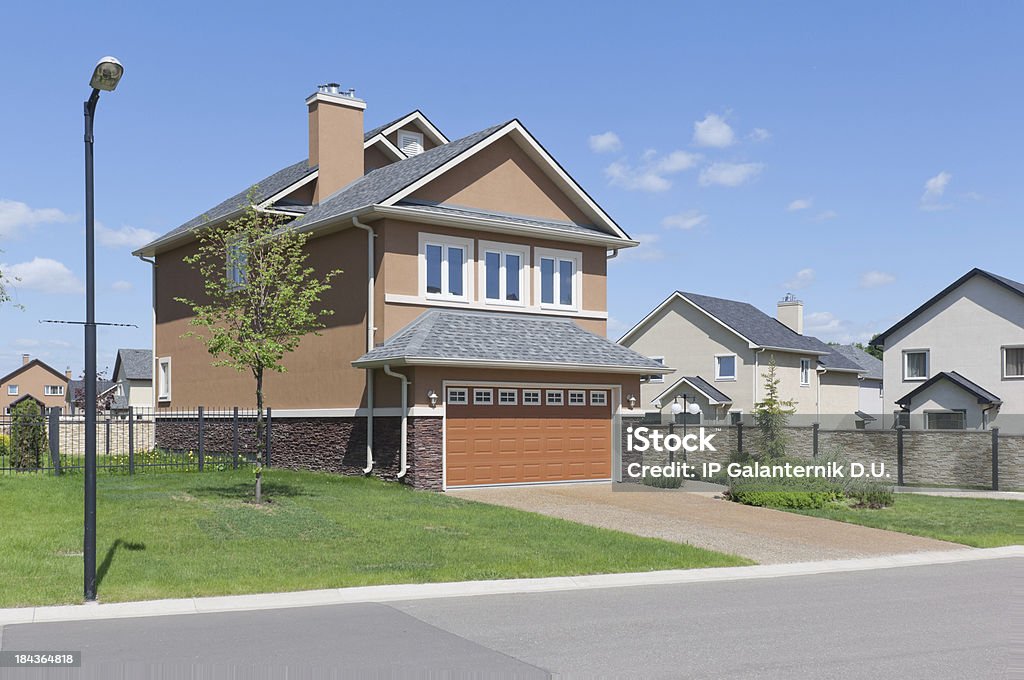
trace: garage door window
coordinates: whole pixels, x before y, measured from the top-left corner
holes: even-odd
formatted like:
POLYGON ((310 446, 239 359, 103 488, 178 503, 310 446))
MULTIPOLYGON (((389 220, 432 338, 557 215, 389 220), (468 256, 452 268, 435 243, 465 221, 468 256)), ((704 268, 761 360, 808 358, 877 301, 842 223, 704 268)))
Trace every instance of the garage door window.
POLYGON ((474 405, 493 405, 493 390, 489 388, 478 388, 473 390, 473 401, 474 405))
POLYGON ((560 390, 546 390, 545 395, 547 406, 562 406, 564 403, 564 393, 560 390))
POLYGON ((541 394, 540 390, 523 390, 523 405, 541 405, 541 394))
POLYGON ((569 405, 574 406, 586 406, 586 392, 581 390, 577 391, 572 389, 569 393, 569 405))
POLYGON ((591 406, 603 406, 607 405, 607 393, 603 391, 590 391, 590 402, 591 406))
POLYGON ((517 405, 517 391, 514 389, 501 389, 499 392, 499 404, 504 405, 517 405))
POLYGON ((462 405, 468 404, 468 390, 465 388, 449 388, 447 401, 449 404, 462 405))

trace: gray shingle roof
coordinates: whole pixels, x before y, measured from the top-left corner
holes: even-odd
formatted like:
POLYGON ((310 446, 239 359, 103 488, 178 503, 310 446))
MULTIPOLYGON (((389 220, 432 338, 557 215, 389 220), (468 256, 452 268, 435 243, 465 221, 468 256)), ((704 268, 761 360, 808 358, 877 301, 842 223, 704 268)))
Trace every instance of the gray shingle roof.
POLYGON ((250 190, 254 190, 254 201, 259 203, 306 177, 318 168, 308 166, 308 160, 303 160, 284 168, 248 187, 203 213, 161 236, 139 250, 144 250, 155 244, 184 234, 215 220, 226 217, 237 211, 245 208, 249 205, 248 196, 250 190))
POLYGON ((1001 399, 992 393, 966 378, 955 371, 937 373, 919 386, 895 402, 902 407, 907 408, 915 396, 921 393, 940 380, 947 380, 963 389, 977 398, 979 404, 1001 404, 1001 399))
POLYGON ((431 309, 423 313, 385 342, 353 362, 356 366, 409 360, 413 363, 457 363, 468 361, 507 364, 523 363, 573 367, 603 367, 633 372, 666 373, 665 367, 629 349, 581 328, 570 319, 522 314, 440 309, 431 309))
POLYGON ((506 125, 507 122, 471 134, 447 144, 435 147, 415 156, 376 169, 362 176, 323 200, 307 214, 297 220, 296 224, 307 225, 373 205, 382 201, 427 175, 506 125))
POLYGON ((118 349, 118 353, 115 363, 113 375, 117 379, 119 371, 123 373, 125 378, 131 380, 151 380, 153 368, 152 352, 148 349, 123 349, 118 349))
POLYGON ((443 205, 412 201, 400 201, 397 206, 429 213, 491 219, 514 225, 540 227, 565 231, 571 233, 598 234, 606 237, 607 233, 592 225, 582 225, 571 222, 539 219, 458 206, 443 205))
MULTIPOLYGON (((85 384, 85 380, 71 380, 68 384, 67 392, 66 393, 69 400, 75 399, 77 391, 84 390, 85 384)), ((97 386, 97 396, 101 396, 117 385, 112 381, 103 379, 98 379, 96 384, 97 386)))
POLYGON ((827 368, 850 370, 858 370, 861 366, 842 355, 832 352, 832 348, 813 336, 802 335, 797 333, 784 324, 753 306, 747 303, 691 293, 678 291, 679 294, 758 346, 779 348, 831 356, 822 356, 819 361, 827 368))
POLYGON ((700 376, 682 376, 654 399, 651 401, 661 403, 664 407, 666 399, 677 393, 682 385, 688 384, 706 395, 712 399, 722 404, 728 404, 733 402, 730 397, 700 376))
POLYGON ((829 345, 830 349, 844 356, 848 359, 857 364, 867 372, 863 376, 863 378, 883 380, 883 362, 865 351, 851 344, 852 345, 829 345))

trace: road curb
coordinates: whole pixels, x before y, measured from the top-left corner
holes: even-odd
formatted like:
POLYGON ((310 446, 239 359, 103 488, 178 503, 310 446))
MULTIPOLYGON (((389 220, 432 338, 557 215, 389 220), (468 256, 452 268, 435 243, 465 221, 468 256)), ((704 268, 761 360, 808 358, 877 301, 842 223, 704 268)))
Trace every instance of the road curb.
POLYGON ((989 549, 967 548, 947 551, 921 552, 878 557, 782 564, 544 578, 369 586, 293 592, 157 600, 146 601, 0 609, 0 626, 30 623, 113 619, 155 616, 259 610, 300 607, 505 594, 521 594, 638 586, 714 582, 785 577, 955 563, 1018 557, 1024 557, 1024 546, 1016 545, 989 549))

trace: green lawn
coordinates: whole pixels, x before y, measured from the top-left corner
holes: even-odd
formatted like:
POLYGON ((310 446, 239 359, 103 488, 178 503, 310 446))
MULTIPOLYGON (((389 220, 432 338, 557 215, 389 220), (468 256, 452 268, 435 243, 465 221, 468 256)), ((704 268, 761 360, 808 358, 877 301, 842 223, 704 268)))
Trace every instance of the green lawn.
POLYGON ((796 511, 803 514, 954 542, 977 547, 994 547, 1024 543, 1024 502, 1012 500, 957 498, 898 493, 892 507, 877 510, 842 507, 796 511))
MULTIPOLYGON (((98 569, 100 600, 113 601, 314 589, 360 585, 589 574, 750 564, 747 560, 694 547, 605 530, 520 511, 471 502, 370 479, 270 469, 263 486, 272 503, 258 507, 250 502, 253 474, 243 471, 100 477, 98 492, 98 569)), ((82 476, 17 475, 0 478, 0 607, 79 602, 82 585, 82 476)))

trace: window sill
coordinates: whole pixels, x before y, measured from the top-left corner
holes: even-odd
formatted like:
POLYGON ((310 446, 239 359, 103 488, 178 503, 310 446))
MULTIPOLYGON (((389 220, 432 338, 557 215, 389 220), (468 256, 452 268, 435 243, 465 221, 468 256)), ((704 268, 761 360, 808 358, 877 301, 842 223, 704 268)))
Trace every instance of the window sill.
POLYGON ((730 377, 725 377, 721 378, 717 377, 713 380, 716 382, 736 382, 736 378, 734 377, 728 378, 730 377))
POLYGON ((912 378, 904 377, 902 382, 924 382, 928 380, 930 378, 926 377, 916 378, 912 378))

